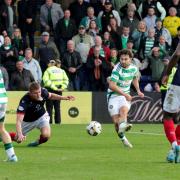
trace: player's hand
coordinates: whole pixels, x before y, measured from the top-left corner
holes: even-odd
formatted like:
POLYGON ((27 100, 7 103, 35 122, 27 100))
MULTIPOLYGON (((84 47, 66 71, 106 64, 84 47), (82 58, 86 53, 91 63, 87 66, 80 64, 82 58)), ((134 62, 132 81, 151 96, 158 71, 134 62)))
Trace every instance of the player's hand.
POLYGON ((68 96, 67 95, 66 100, 69 100, 74 101, 75 99, 75 97, 73 96, 68 96))
POLYGON ((26 140, 26 136, 24 136, 21 132, 19 135, 18 133, 17 140, 16 139, 17 143, 20 143, 26 140))
POLYGON ((163 76, 162 80, 162 84, 165 85, 167 85, 169 76, 168 75, 164 75, 166 76, 163 76))
POLYGON ((140 92, 142 91, 137 91, 138 96, 141 96, 139 97, 144 98, 144 93, 140 92))
POLYGON ((132 96, 128 94, 126 94, 125 97, 127 101, 131 101, 132 100, 132 96))

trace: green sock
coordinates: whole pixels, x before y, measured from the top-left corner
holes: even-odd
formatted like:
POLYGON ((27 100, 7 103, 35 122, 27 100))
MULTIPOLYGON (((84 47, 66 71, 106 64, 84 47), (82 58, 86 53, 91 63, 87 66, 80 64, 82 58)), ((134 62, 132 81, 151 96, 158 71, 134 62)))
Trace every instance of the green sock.
POLYGON ((125 136, 123 132, 122 132, 118 134, 119 138, 122 140, 124 136, 125 136))

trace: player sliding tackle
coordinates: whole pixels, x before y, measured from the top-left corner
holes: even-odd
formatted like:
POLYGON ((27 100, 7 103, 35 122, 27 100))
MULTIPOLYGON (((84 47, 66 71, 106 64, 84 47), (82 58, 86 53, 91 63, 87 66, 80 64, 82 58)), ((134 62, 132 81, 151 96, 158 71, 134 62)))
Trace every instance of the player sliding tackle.
POLYGON ((139 86, 138 70, 136 66, 131 63, 132 61, 133 56, 132 52, 126 49, 124 49, 119 52, 120 62, 115 66, 109 79, 108 80, 109 86, 107 98, 108 102, 108 110, 115 126, 115 129, 118 134, 119 137, 125 146, 128 147, 132 148, 133 146, 132 145, 125 136, 125 131, 131 130, 132 124, 127 123, 127 118, 129 109, 130 109, 132 97, 130 94, 130 87, 132 82, 139 96, 143 98, 144 94, 140 91, 139 86))
POLYGON ((30 146, 37 146, 43 143, 47 142, 50 137, 51 131, 49 122, 50 118, 44 107, 44 103, 45 103, 47 99, 54 100, 74 100, 76 99, 72 96, 61 96, 53 93, 49 93, 45 88, 41 88, 41 87, 38 83, 34 82, 30 84, 29 91, 28 93, 24 95, 20 101, 19 105, 17 109, 16 129, 16 133, 12 132, 10 133, 12 140, 13 140, 19 143, 23 142, 26 138, 26 134, 30 131, 35 128, 38 128, 40 131, 40 137, 35 141, 27 145, 30 146))

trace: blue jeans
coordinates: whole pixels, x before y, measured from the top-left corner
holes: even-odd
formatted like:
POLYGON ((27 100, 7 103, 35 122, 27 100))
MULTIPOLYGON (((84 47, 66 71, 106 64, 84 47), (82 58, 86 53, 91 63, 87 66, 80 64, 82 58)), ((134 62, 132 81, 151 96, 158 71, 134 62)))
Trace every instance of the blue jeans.
POLYGON ((80 79, 79 75, 76 75, 70 78, 69 79, 69 89, 68 87, 69 90, 80 91, 80 79))

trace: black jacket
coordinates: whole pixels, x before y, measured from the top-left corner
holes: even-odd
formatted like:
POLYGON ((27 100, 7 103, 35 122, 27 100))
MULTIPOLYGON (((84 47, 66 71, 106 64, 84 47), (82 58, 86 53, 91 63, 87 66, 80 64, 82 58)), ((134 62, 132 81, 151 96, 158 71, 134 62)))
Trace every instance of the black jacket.
POLYGON ((78 74, 80 69, 82 66, 82 62, 81 57, 79 53, 80 52, 75 51, 72 53, 68 52, 67 50, 64 54, 63 58, 62 59, 62 69, 63 69, 68 73, 66 74, 70 77, 68 78, 74 78, 72 77, 78 74), (69 73, 68 69, 71 67, 73 67, 77 69, 76 73, 69 73))
POLYGON ((18 53, 17 49, 13 46, 9 47, 11 48, 7 50, 4 46, 1 46, 0 51, 1 61, 0 63, 5 67, 8 72, 10 71, 14 71, 16 68, 16 62, 18 58, 18 53), (13 51, 14 55, 13 56, 11 55, 12 56, 7 56, 7 53, 11 52, 9 51, 13 51))
POLYGON ((22 34, 26 32, 34 32, 36 28, 35 27, 36 8, 36 5, 35 0, 22 0, 18 2, 17 8, 19 16, 18 21, 18 26, 21 30, 22 34), (29 25, 26 21, 26 19, 27 19, 30 18, 32 19, 32 21, 29 25))
POLYGON ((67 28, 65 25, 64 18, 62 19, 60 19, 56 25, 55 31, 56 39, 59 40, 61 38, 65 40, 69 40, 72 39, 73 36, 77 33, 77 29, 76 26, 75 21, 71 19, 69 20, 69 24, 67 28))
POLYGON ((12 75, 10 82, 10 90, 23 91, 27 91, 29 87, 29 84, 34 81, 34 77, 33 76, 29 70, 24 69, 22 70, 24 71, 20 72, 16 70, 12 75))
MULTIPOLYGON (((2 32, 3 30, 7 30, 9 27, 9 19, 8 6, 4 4, 0 6, 0 16, 1 28, 2 32)), ((16 24, 17 24, 16 17, 16 12, 15 14, 16 10, 15 12, 15 6, 11 6, 13 10, 13 16, 14 14, 13 19, 13 25, 16 24)))
POLYGON ((91 5, 89 3, 85 2, 81 3, 83 4, 81 6, 78 2, 74 2, 70 4, 69 9, 71 12, 71 16, 75 21, 77 26, 79 26, 81 20, 85 15, 86 17, 87 12, 87 8, 91 5))

